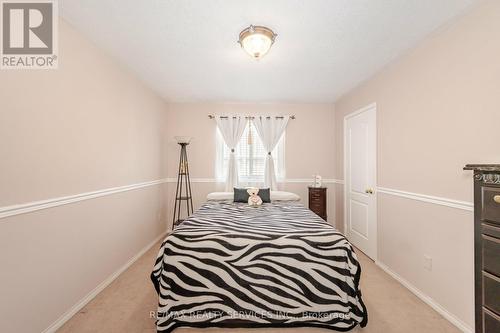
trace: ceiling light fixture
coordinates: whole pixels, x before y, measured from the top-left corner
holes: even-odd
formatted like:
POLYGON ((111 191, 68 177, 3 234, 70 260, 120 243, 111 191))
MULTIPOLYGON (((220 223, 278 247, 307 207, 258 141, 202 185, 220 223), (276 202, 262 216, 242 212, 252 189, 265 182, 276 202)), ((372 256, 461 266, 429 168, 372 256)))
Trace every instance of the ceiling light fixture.
POLYGON ((260 26, 256 26, 250 25, 249 27, 240 32, 239 38, 238 42, 245 51, 253 58, 257 60, 263 57, 270 49, 274 42, 277 35, 270 29, 266 27, 260 26))

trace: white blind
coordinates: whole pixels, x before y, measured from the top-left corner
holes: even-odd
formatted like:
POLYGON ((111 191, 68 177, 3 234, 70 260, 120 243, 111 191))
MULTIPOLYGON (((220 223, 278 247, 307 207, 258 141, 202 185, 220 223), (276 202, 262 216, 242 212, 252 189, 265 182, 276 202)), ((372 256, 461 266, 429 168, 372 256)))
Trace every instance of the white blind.
MULTIPOLYGON (((264 176, 265 160, 267 153, 260 139, 252 122, 248 122, 241 139, 235 149, 236 158, 238 162, 239 180, 241 185, 261 185, 264 181, 264 176)), ((217 129, 217 148, 216 177, 220 180, 225 179, 228 163, 230 151, 224 143, 222 136, 217 129)), ((285 178, 284 157, 284 147, 285 135, 283 135, 275 149, 272 153, 274 160, 278 180, 285 178)))

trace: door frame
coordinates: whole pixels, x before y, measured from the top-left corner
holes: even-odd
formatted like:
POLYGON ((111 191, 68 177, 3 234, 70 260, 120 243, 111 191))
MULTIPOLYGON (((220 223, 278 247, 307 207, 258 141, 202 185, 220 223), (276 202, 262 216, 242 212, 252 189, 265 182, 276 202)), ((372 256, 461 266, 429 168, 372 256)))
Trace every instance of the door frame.
POLYGON ((375 242, 375 250, 372 258, 376 263, 378 259, 378 180, 377 176, 378 148, 377 106, 376 102, 370 104, 344 116, 343 131, 343 160, 344 192, 344 212, 343 217, 344 221, 344 232, 347 238, 347 212, 348 207, 347 202, 348 183, 347 172, 347 133, 346 131, 348 119, 367 111, 374 110, 375 114, 375 162, 375 184, 373 184, 374 188, 374 198, 375 202, 374 207, 375 213, 374 211, 375 235, 374 234, 375 242))

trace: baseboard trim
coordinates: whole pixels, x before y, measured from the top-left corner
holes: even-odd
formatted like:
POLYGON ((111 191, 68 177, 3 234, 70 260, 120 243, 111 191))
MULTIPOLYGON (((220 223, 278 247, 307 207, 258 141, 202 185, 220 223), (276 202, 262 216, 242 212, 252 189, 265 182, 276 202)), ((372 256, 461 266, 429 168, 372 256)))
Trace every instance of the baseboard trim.
POLYGON ((473 329, 466 324, 461 320, 451 313, 438 303, 430 297, 421 291, 416 287, 398 274, 390 269, 388 266, 379 261, 376 261, 375 264, 409 290, 424 302, 463 332, 466 333, 473 333, 473 329))
POLYGON ((128 185, 118 187, 108 188, 100 190, 61 197, 15 205, 0 207, 0 220, 7 217, 28 213, 36 211, 83 201, 123 192, 129 191, 160 184, 167 182, 167 179, 157 179, 159 180, 150 181, 128 185))
POLYGON ((54 333, 83 308, 87 304, 99 294, 103 290, 108 286, 126 270, 135 262, 149 250, 159 241, 165 237, 168 233, 168 231, 165 231, 142 249, 124 265, 107 278, 102 282, 82 299, 67 311, 53 323, 49 327, 45 329, 42 333, 54 333))
POLYGON ((462 201, 441 197, 439 197, 410 192, 393 189, 382 187, 377 187, 377 192, 390 195, 419 201, 429 203, 435 204, 452 208, 455 208, 468 211, 473 211, 473 203, 471 202, 462 201))

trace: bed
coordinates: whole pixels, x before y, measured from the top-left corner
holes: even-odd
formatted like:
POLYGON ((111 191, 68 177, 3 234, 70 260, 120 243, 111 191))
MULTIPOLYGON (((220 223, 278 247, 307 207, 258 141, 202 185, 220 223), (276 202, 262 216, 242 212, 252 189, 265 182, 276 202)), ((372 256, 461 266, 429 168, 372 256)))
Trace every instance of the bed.
POLYGON ((352 246, 341 233, 296 201, 274 201, 255 208, 243 203, 234 203, 230 200, 213 200, 206 203, 172 232, 162 243, 151 277, 159 298, 157 317, 157 331, 168 333, 179 327, 320 327, 342 331, 347 331, 359 325, 363 328, 367 323, 367 310, 363 303, 359 286, 361 268, 352 246))

